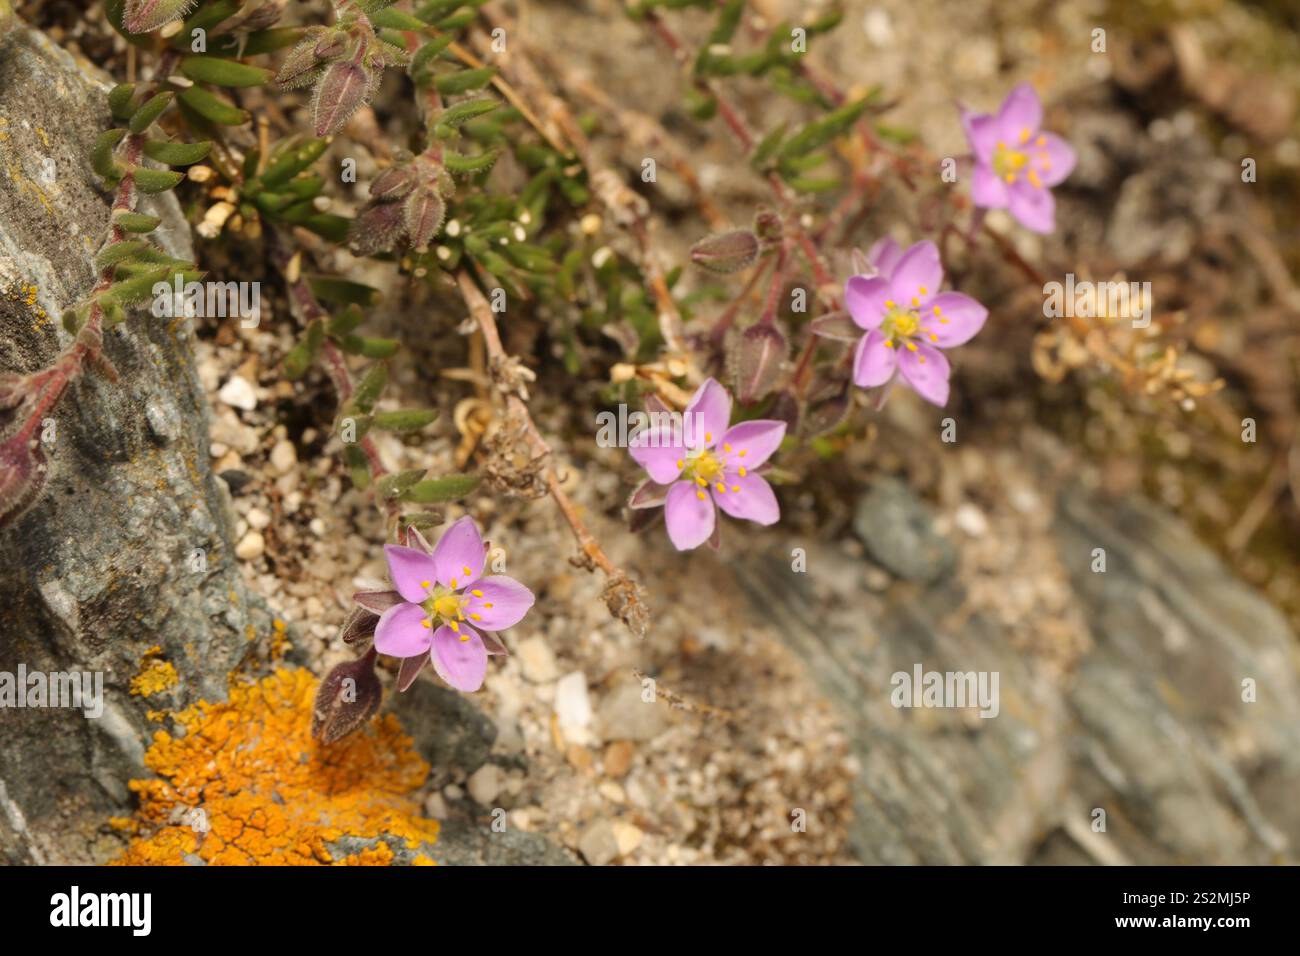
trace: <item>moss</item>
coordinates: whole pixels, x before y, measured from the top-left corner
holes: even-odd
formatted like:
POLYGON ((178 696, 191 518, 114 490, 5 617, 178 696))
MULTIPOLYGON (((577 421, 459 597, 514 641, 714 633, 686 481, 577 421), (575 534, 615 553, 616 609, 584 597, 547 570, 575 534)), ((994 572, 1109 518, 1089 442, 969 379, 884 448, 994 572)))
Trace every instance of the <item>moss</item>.
MULTIPOLYGON (((311 739, 308 731, 317 680, 304 670, 284 668, 257 682, 232 685, 228 702, 202 702, 174 715, 184 734, 156 733, 145 762, 158 777, 129 783, 141 801, 134 817, 112 823, 133 836, 118 865, 178 865, 198 859, 211 864, 313 864, 388 865, 395 859, 394 847, 416 851, 436 841, 439 824, 423 817, 415 794, 430 770, 391 714, 335 745, 325 746, 311 739), (379 841, 350 855, 339 856, 329 848, 346 835, 379 841)), ((432 862, 417 855, 416 863, 432 862)))

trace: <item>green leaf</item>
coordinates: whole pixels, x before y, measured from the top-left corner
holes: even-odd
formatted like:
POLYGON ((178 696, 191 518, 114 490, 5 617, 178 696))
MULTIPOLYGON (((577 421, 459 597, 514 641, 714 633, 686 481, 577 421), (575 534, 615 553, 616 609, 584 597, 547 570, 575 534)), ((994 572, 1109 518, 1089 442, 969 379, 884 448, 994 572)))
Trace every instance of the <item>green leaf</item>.
POLYGON ((500 101, 490 98, 482 98, 460 102, 444 111, 437 119, 438 126, 455 129, 472 119, 486 114, 496 109, 501 105, 500 101))
POLYGON ((277 27, 251 33, 246 38, 242 48, 243 55, 250 56, 274 52, 295 45, 302 37, 305 31, 299 27, 277 27))
POLYGON ((136 134, 142 133, 146 129, 159 117, 176 96, 172 91, 164 91, 156 94, 148 100, 131 115, 128 125, 130 132, 136 134))
POLYGON ((340 337, 347 336, 361 324, 364 319, 364 315, 358 306, 350 306, 338 315, 330 319, 327 330, 331 336, 340 337))
POLYGON ((751 157, 751 164, 757 169, 762 169, 766 167, 780 146, 788 126, 787 121, 783 121, 761 139, 751 157))
POLYGON ((284 358, 284 373, 289 380, 296 380, 302 377, 314 362, 324 340, 324 324, 319 320, 314 320, 309 324, 303 337, 284 358))
POLYGON ((264 186, 272 188, 285 183, 312 165, 324 152, 328 146, 327 140, 311 138, 304 142, 294 138, 277 145, 268 158, 268 162, 259 179, 264 186))
POLYGON ((444 154, 444 165, 450 172, 464 174, 473 174, 489 170, 494 164, 499 155, 498 150, 490 150, 474 156, 466 156, 449 151, 444 154))
POLYGON ((134 111, 133 100, 136 88, 135 84, 118 84, 111 89, 108 95, 108 102, 111 114, 115 121, 124 122, 129 119, 134 111))
POLYGON ((426 470, 421 468, 385 475, 376 484, 376 491, 381 500, 395 500, 417 483, 423 478, 426 470))
POLYGON ((115 210, 112 215, 112 223, 130 233, 148 233, 157 227, 161 221, 160 217, 153 216, 126 210, 115 210))
POLYGON ((437 409, 406 409, 397 411, 379 412, 374 415, 374 427, 388 431, 403 432, 418 431, 434 421, 440 413, 437 409))
POLYGON ((385 9, 369 15, 369 19, 374 27, 379 28, 406 31, 423 31, 427 26, 426 22, 411 15, 395 9, 385 9))
POLYGON ((135 184, 139 191, 146 194, 155 194, 171 189, 183 180, 183 174, 168 170, 156 170, 136 166, 133 170, 135 184))
POLYGON ((115 243, 111 243, 102 248, 95 258, 95 266, 97 270, 101 270, 132 257, 148 247, 148 243, 143 240, 131 240, 115 243))
POLYGON ((386 364, 379 362, 370 367, 355 390, 352 399, 352 404, 362 412, 369 412, 387 384, 388 378, 388 372, 386 364))
POLYGON ((106 308, 112 305, 125 306, 151 298, 154 294, 154 286, 159 283, 174 284, 176 274, 180 274, 182 286, 191 281, 198 281, 204 273, 195 271, 179 271, 173 266, 162 266, 127 280, 115 283, 95 298, 106 308))
POLYGON ((427 87, 434 77, 433 66, 438 59, 454 39, 453 35, 447 34, 426 42, 415 54, 407 70, 414 81, 421 88, 427 87))
POLYGON ((376 359, 386 359, 397 353, 400 343, 394 339, 371 337, 362 337, 351 335, 344 338, 343 347, 352 354, 359 354, 366 357, 376 359))
POLYGON ((114 128, 100 134, 92 151, 92 164, 94 171, 103 177, 108 178, 120 175, 122 167, 118 164, 113 155, 114 149, 126 134, 126 130, 121 128, 114 128))
POLYGON ((400 496, 401 500, 423 504, 453 501, 465 497, 476 489, 481 479, 476 475, 453 474, 437 478, 420 481, 409 488, 400 496))
POLYGON ((340 305, 372 306, 379 302, 382 296, 379 290, 373 287, 332 275, 313 274, 306 277, 312 291, 320 300, 340 305))
POLYGON ((462 70, 437 77, 433 82, 438 92, 444 95, 462 93, 482 88, 491 81, 496 71, 493 67, 462 70))
POLYGON ((274 76, 270 70, 247 65, 235 60, 230 60, 208 55, 185 56, 181 63, 181 73, 192 80, 227 87, 250 87, 264 85, 274 76))
POLYGON ((226 100, 199 86, 194 86, 182 91, 179 95, 179 100, 200 116, 218 125, 235 126, 248 122, 251 117, 248 112, 235 106, 226 100))
POLYGON ((187 166, 198 162, 207 156, 211 148, 211 142, 186 143, 151 140, 144 143, 143 152, 150 158, 170 166, 187 166))
POLYGON ((844 105, 833 111, 821 119, 807 125, 780 148, 778 155, 782 158, 802 156, 822 146, 848 131, 863 114, 873 99, 868 96, 844 105))

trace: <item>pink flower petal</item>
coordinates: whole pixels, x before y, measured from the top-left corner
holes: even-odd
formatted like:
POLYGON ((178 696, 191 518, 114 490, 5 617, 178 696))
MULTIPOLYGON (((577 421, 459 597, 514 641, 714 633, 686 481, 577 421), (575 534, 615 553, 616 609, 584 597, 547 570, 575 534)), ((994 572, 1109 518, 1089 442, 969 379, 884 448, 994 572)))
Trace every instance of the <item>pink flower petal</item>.
POLYGON ((433 634, 430 656, 436 672, 451 687, 466 693, 477 691, 482 685, 486 674, 487 662, 487 651, 479 633, 461 623, 459 632, 454 631, 448 626, 439 627, 433 634))
POLYGON ((1009 211, 1022 225, 1033 231, 1045 234, 1053 232, 1055 227, 1054 216, 1054 198, 1048 189, 1033 186, 1025 180, 1019 180, 1009 188, 1009 211))
POLYGON ((437 579, 437 567, 433 558, 419 550, 399 545, 385 545, 384 550, 391 578, 397 590, 405 600, 418 603, 426 599, 430 588, 437 579))
POLYGON ((899 349, 899 370, 904 380, 924 399, 941 407, 946 405, 949 395, 950 366, 945 356, 937 349, 924 345, 918 345, 915 351, 904 348, 899 349))
POLYGON ((1037 170, 1040 181, 1045 187, 1052 187, 1064 181, 1074 169, 1076 162, 1076 154, 1072 147, 1063 138, 1051 133, 1043 133, 1025 147, 1030 154, 1032 167, 1037 170), (1040 137, 1043 141, 1041 146, 1037 143, 1040 137))
POLYGON ((972 175, 971 198, 978 207, 995 209, 1006 208, 1008 201, 1008 192, 1006 183, 996 175, 990 167, 981 165, 974 169, 972 175))
POLYGON ((483 571, 485 560, 485 550, 480 533, 473 519, 467 515, 454 523, 442 536, 433 550, 432 559, 437 569, 437 579, 440 584, 455 589, 463 588, 479 578, 483 571))
POLYGON ((641 431, 629 441, 628 449, 632 458, 643 467, 654 481, 660 484, 667 484, 679 476, 682 469, 677 463, 684 459, 686 449, 681 443, 683 435, 675 429, 662 427, 641 431))
POLYGON ((725 463, 733 470, 741 465, 751 470, 764 463, 779 447, 787 429, 787 422, 774 420, 754 420, 736 424, 723 435, 722 444, 725 463), (731 446, 731 452, 726 451, 727 444, 731 446))
POLYGON ((755 522, 761 525, 770 525, 776 523, 780 516, 779 504, 771 487, 762 476, 751 474, 742 478, 737 476, 728 478, 727 492, 714 492, 713 497, 718 507, 732 517, 755 522))
POLYGON ((997 127, 1000 139, 1006 143, 1009 148, 1017 149, 1026 137, 1031 137, 1038 133, 1041 126, 1043 113, 1041 101, 1031 85, 1027 83, 1022 83, 1014 87, 1003 102, 997 117, 997 127))
POLYGON ((926 313, 923 317, 925 329, 934 335, 933 344, 946 348, 961 345, 967 342, 979 332, 988 316, 987 309, 969 296, 956 292, 945 292, 935 297, 930 304, 930 308, 939 314, 926 313))
POLYGON ((903 251, 891 237, 885 237, 876 241, 872 246, 867 255, 868 260, 878 273, 888 276, 892 273, 903 251))
POLYGON ((886 338, 880 331, 871 331, 862 337, 857 346, 854 361, 854 381, 859 387, 868 388, 883 384, 892 377, 897 366, 897 349, 886 346, 886 338))
POLYGON ((845 285, 845 305, 856 325, 865 330, 877 329, 883 320, 887 311, 885 303, 891 297, 889 280, 882 276, 868 278, 858 275, 850 278, 845 285))
POLYGON ((478 580, 472 588, 462 594, 468 599, 463 611, 471 618, 475 626, 493 631, 502 630, 517 624, 534 604, 535 598, 528 588, 511 578, 503 575, 491 575, 478 580))
POLYGON ((999 137, 997 117, 986 114, 978 114, 962 109, 961 120, 978 165, 987 165, 991 163, 999 137))
POLYGON ((901 307, 909 307, 914 297, 922 304, 937 293, 943 278, 943 270, 938 249, 932 241, 924 240, 913 245, 903 254, 890 278, 891 297, 901 307))
POLYGON ((664 515, 670 540, 678 550, 691 550, 708 540, 716 524, 716 509, 712 498, 706 493, 700 498, 696 491, 700 490, 691 482, 682 481, 674 484, 669 491, 665 504, 664 515))
POLYGON ((423 654, 429 649, 431 640, 431 629, 424 626, 427 615, 423 608, 411 603, 403 603, 390 608, 381 615, 374 634, 374 647, 382 654, 400 658, 407 658, 423 654))
POLYGON ((697 390, 683 413, 683 436, 686 447, 692 449, 711 447, 722 435, 730 421, 731 409, 731 399, 726 390, 710 377, 697 390))

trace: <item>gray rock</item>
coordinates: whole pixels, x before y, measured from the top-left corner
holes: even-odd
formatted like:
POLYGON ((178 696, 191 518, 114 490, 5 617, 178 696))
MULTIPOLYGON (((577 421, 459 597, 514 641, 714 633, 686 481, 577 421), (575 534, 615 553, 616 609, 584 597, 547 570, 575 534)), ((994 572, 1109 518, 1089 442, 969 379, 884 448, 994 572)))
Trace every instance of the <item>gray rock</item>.
MULTIPOLYGON (((112 847, 94 832, 105 817, 130 811, 129 779, 146 774, 141 758, 156 727, 145 720, 146 709, 225 697, 227 676, 250 647, 246 630, 267 634, 270 620, 245 590, 233 561, 221 495, 208 467, 206 402, 195 371, 190 327, 139 314, 108 334, 104 349, 121 376, 116 383, 91 373, 70 388, 53 413, 56 440, 46 449, 52 474, 44 496, 15 526, 0 532, 0 604, 4 618, 0 671, 88 671, 102 674, 106 709, 97 720, 67 708, 0 709, 0 858, 7 862, 99 862, 112 847), (150 700, 128 694, 145 650, 155 644, 178 671, 179 684, 150 700), (191 571, 195 549, 202 549, 205 570, 191 571)), ((18 25, 6 39, 0 59, 0 112, 7 138, 0 146, 10 170, 0 197, 0 288, 35 287, 35 297, 0 296, 0 369, 29 372, 46 366, 67 342, 58 317, 94 285, 91 258, 106 234, 109 206, 88 165, 92 143, 109 122, 105 82, 37 32, 18 25)), ((165 221, 155 235, 172 255, 191 256, 189 231, 174 197, 166 193, 140 205, 165 221)))
POLYGON ((866 547, 872 558, 900 578, 925 583, 936 581, 948 573, 955 563, 955 551, 951 543, 935 531, 932 517, 927 506, 915 497, 903 482, 893 478, 883 478, 877 480, 859 502, 854 515, 853 528, 866 547))
POLYGON ((510 829, 500 832, 459 821, 449 821, 442 824, 437 843, 430 851, 430 856, 442 865, 533 866, 563 866, 574 865, 578 862, 566 851, 539 834, 510 829))
POLYGON ((417 680, 406 692, 390 695, 388 706, 398 717, 423 758, 431 765, 433 778, 439 786, 451 779, 463 779, 471 775, 486 763, 497 734, 496 724, 476 708, 468 696, 455 692, 422 678, 417 680))
POLYGON ((839 711, 859 766, 850 839, 858 857, 866 863, 979 864, 1017 863, 1256 864, 1300 861, 1300 700, 1293 637, 1279 613, 1233 575, 1179 521, 1140 501, 1107 502, 1073 489, 1062 496, 1053 535, 1093 644, 1070 675, 1016 649, 998 626, 979 614, 963 617, 961 588, 947 578, 921 590, 895 588, 879 596, 861 588, 861 568, 846 564, 816 575, 792 574, 783 551, 734 565, 739 582, 839 711), (920 663, 929 671, 997 671, 1001 712, 991 720, 953 709, 897 709, 890 703, 891 675, 920 663), (1106 548, 1107 572, 1092 573, 1092 549, 1106 548), (1105 810, 1107 830, 1093 833, 1094 810, 1105 810), (1243 680, 1255 681, 1256 702, 1243 702, 1243 680))

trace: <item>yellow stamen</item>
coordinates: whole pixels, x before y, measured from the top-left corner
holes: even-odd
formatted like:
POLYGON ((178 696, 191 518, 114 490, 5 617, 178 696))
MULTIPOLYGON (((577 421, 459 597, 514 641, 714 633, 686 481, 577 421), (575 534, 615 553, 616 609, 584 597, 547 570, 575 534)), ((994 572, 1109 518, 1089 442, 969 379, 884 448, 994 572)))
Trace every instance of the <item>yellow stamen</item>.
POLYGON ((452 578, 450 582, 451 587, 455 590, 458 586, 456 578, 452 578))
POLYGON ((431 582, 426 580, 421 582, 421 587, 427 590, 431 587, 431 582))
POLYGON ((468 634, 460 634, 460 642, 468 642, 470 638, 468 634))
POLYGON ((493 607, 493 603, 486 603, 482 606, 486 609, 489 609, 493 607))
POLYGON ((930 333, 929 337, 932 342, 938 342, 938 336, 934 333, 930 333))
POLYGON ((685 463, 683 459, 678 459, 676 462, 676 466, 679 470, 683 468, 685 463))
POLYGON ((743 457, 747 454, 747 450, 741 450, 738 454, 739 457, 743 457))
POLYGON ((1045 136, 1040 135, 1035 141, 1037 146, 1043 147, 1046 145, 1046 141, 1045 136))
POLYGON ((729 454, 732 450, 732 446, 728 443, 724 443, 723 450, 729 454))
POLYGON ((471 592, 473 596, 481 598, 483 597, 483 591, 476 589, 471 592))
POLYGON ((723 483, 719 482, 715 484, 716 490, 720 493, 725 493, 726 487, 723 483))
POLYGON ((919 286, 919 293, 922 295, 928 294, 928 289, 924 286, 919 286))
POLYGON ((705 500, 707 495, 702 491, 697 491, 696 493, 698 500, 705 500))
POLYGON ((894 348, 895 344, 893 339, 887 339, 885 343, 884 343, 887 348, 894 348))
POLYGON ((747 470, 744 466, 740 466, 738 470, 738 474, 742 477, 747 477, 747 470))
POLYGON ((892 300, 885 300, 885 304, 887 308, 891 309, 895 308, 895 302, 892 300))
POLYGON ((427 629, 431 629, 432 625, 432 620, 427 618, 422 620, 423 627, 427 629))
POLYGON ((481 620, 481 615, 477 613, 472 612, 470 616, 475 621, 481 620))
POLYGON ((706 442, 713 442, 713 437, 711 432, 705 433, 705 438, 706 442))
POLYGON ((1026 127, 1021 129, 1019 136, 1020 142, 1021 144, 1027 143, 1031 135, 1030 129, 1026 127))
POLYGON ((473 571, 467 566, 463 566, 463 573, 467 576, 471 576, 473 571))
POLYGON ((917 348, 916 344, 910 341, 905 343, 909 351, 916 352, 917 348))
POLYGON ((459 626, 458 622, 453 620, 448 622, 448 624, 454 632, 459 633, 459 626))
POLYGON ((933 306, 932 310, 935 315, 941 315, 941 308, 937 306, 933 306))
POLYGON ((732 493, 733 492, 738 492, 742 489, 737 485, 733 485, 731 488, 732 493))

